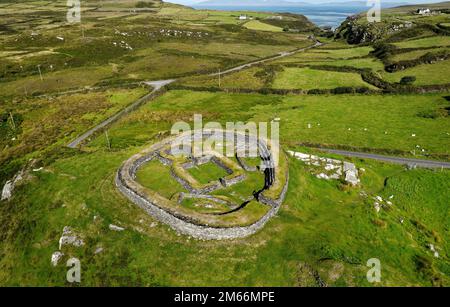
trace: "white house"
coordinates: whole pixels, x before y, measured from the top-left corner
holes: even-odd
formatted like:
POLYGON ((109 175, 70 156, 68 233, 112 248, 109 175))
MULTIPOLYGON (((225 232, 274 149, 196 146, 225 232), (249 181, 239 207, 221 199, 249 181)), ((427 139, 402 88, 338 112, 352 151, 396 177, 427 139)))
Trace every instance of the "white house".
POLYGON ((243 14, 241 14, 239 18, 239 20, 247 20, 248 19, 247 15, 243 14))

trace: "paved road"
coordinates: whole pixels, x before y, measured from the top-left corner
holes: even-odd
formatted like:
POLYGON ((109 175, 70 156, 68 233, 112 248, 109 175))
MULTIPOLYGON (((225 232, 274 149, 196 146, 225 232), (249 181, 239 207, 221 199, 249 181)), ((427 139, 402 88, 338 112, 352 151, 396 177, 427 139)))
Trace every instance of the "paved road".
POLYGON ((153 87, 153 89, 150 93, 146 95, 127 107, 86 132, 78 137, 69 144, 67 146, 70 148, 77 148, 85 140, 91 136, 98 131, 104 128, 112 123, 116 121, 124 115, 130 112, 145 103, 152 99, 155 93, 159 91, 162 87, 175 81, 176 80, 161 80, 157 81, 153 81, 147 82, 144 83, 153 87))
POLYGON ((359 152, 355 152, 342 150, 319 148, 319 150, 331 153, 349 157, 355 157, 359 158, 376 160, 398 164, 407 165, 424 168, 446 168, 446 169, 450 168, 450 163, 446 162, 427 160, 407 158, 398 157, 359 152))
MULTIPOLYGON (((116 121, 124 115, 137 108, 143 104, 151 100, 156 93, 163 87, 171 83, 176 81, 178 79, 170 79, 168 80, 163 80, 143 82, 145 84, 153 87, 152 92, 146 95, 135 102, 131 105, 86 132, 78 137, 69 144, 67 146, 70 148, 76 148, 81 145, 84 141, 95 133, 101 130, 116 121)), ((307 47, 288 52, 283 52, 271 57, 261 60, 259 60, 242 65, 220 72, 220 75, 226 74, 238 71, 260 64, 296 54, 297 53, 301 52, 323 45, 323 43, 317 42, 314 45, 307 47)), ((219 75, 219 73, 213 73, 208 76, 215 76, 219 75)))
POLYGON ((216 76, 238 71, 260 64, 271 61, 289 56, 314 48, 315 48, 320 46, 324 44, 320 42, 316 42, 314 45, 307 47, 288 52, 282 52, 275 56, 252 62, 235 67, 224 71, 210 74, 209 76, 216 76))

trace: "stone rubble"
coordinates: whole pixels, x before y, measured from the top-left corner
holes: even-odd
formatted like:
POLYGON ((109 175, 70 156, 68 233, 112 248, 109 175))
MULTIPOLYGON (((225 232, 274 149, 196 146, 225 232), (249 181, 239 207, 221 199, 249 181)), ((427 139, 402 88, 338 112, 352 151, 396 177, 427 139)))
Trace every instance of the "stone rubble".
POLYGON ((291 151, 287 151, 290 155, 303 162, 307 165, 310 165, 318 167, 323 167, 324 172, 317 174, 316 177, 320 179, 330 180, 331 179, 338 180, 342 178, 348 183, 354 186, 358 185, 360 183, 359 174, 358 170, 354 164, 348 162, 335 159, 326 158, 308 154, 297 152, 291 151))
POLYGON ((59 240, 59 250, 53 253, 51 257, 51 263, 53 266, 57 266, 59 262, 62 258, 64 254, 65 253, 61 252, 63 246, 67 245, 71 245, 77 247, 83 246, 84 242, 79 236, 75 234, 69 226, 64 226, 62 235, 59 240))
POLYGON ((1 200, 9 200, 12 196, 13 191, 16 185, 22 180, 23 180, 23 171, 21 171, 15 175, 12 179, 7 181, 4 186, 2 190, 1 200))
POLYGON ((436 248, 433 244, 429 244, 429 248, 431 252, 433 252, 435 258, 439 258, 439 254, 436 249, 436 248))
POLYGON ((69 226, 65 226, 63 230, 63 233, 59 240, 59 249, 61 250, 64 245, 71 245, 77 247, 84 245, 84 241, 75 234, 69 226))
MULTIPOLYGON (((377 213, 384 207, 389 207, 393 205, 393 204, 391 201, 383 199, 382 197, 377 195, 378 196, 373 197, 374 201, 374 206, 375 210, 377 213)), ((393 199, 393 195, 392 195, 388 198, 392 200, 393 199)), ((403 225, 403 219, 402 219, 400 221, 403 225)))

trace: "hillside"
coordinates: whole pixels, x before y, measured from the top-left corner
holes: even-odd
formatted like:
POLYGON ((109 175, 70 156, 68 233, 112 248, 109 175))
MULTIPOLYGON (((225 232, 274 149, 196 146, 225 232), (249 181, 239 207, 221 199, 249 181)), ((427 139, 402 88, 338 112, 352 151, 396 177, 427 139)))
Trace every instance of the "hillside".
POLYGON ((350 44, 371 43, 380 40, 398 37, 411 37, 423 35, 432 32, 444 35, 449 35, 448 28, 440 26, 450 21, 450 1, 429 5, 420 5, 404 6, 382 10, 382 20, 378 23, 367 23, 366 13, 362 13, 358 15, 349 17, 336 31, 336 37, 346 39, 350 44), (428 15, 421 15, 416 13, 417 9, 424 8, 429 8, 436 12, 428 15))
MULTIPOLYGON (((339 31, 340 38, 329 37, 300 15, 264 12, 199 10, 158 1, 84 1, 80 23, 68 24, 66 1, 0 1, 0 286, 127 287, 196 286, 339 287, 450 286, 449 208, 450 190, 450 58, 447 14, 420 17, 410 14, 410 8, 390 11, 385 24, 379 24, 381 36, 361 41, 348 31, 353 27, 368 27, 361 18, 349 21, 339 31), (222 154, 225 140, 209 139, 200 158, 195 156, 196 143, 180 148, 175 140, 191 141, 196 136, 177 128, 197 125, 200 116, 204 125, 229 129, 229 124, 267 125, 276 137, 259 139, 257 157, 222 154), (368 264, 373 258, 381 262, 381 279, 376 283, 367 278, 368 264), (80 260, 81 278, 78 282, 66 278, 72 259, 80 260), (413 26, 390 33, 382 29, 409 22, 413 26), (273 160, 278 126, 280 147, 278 163, 273 160)), ((246 146, 231 145, 241 153, 248 151, 246 146)), ((244 140, 257 136, 243 130, 244 140)), ((201 139, 212 135, 208 130, 201 139)))

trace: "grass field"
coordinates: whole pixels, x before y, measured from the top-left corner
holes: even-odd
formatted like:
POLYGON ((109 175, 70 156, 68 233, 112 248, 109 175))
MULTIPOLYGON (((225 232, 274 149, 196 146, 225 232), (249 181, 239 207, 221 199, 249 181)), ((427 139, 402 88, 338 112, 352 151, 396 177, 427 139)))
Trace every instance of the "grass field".
MULTIPOLYGON (((134 82, 162 79, 222 70, 246 62, 313 44, 304 33, 273 33, 247 29, 239 22, 237 12, 225 12, 199 11, 166 3, 157 5, 154 9, 136 14, 130 13, 129 6, 135 7, 137 1, 114 3, 94 2, 89 3, 90 10, 85 11, 83 25, 65 25, 63 21, 65 4, 60 0, 61 7, 56 3, 45 2, 47 8, 56 12, 42 17, 47 24, 38 26, 34 24, 35 20, 27 15, 17 16, 22 22, 12 19, 6 20, 9 35, 3 36, 0 48, 0 97, 7 98, 57 92, 102 84, 123 84, 134 82), (99 6, 106 7, 104 11, 91 9, 99 6), (42 74, 42 81, 39 74, 39 68, 42 74), (13 32, 20 28, 21 32, 13 32)), ((35 2, 15 5, 32 10, 43 4, 35 2)), ((253 18, 268 18, 270 13, 251 13, 253 18)), ((276 27, 261 23, 270 29, 276 27)))
POLYGON ((364 69, 370 69, 375 72, 384 70, 384 66, 382 62, 377 59, 371 58, 360 58, 358 59, 346 59, 342 60, 324 61, 310 62, 307 64, 312 65, 322 65, 342 67, 344 66, 357 68, 364 69))
MULTIPOLYGON (((334 145, 344 144, 355 147, 404 151, 410 155, 425 156, 429 154, 439 154, 448 155, 449 128, 449 117, 439 111, 449 107, 449 102, 440 94, 416 95, 331 95, 286 96, 247 94, 212 93, 205 92, 171 91, 150 105, 144 107, 121 121, 118 125, 111 128, 109 132, 116 148, 125 148, 132 144, 143 144, 146 135, 153 135, 160 131, 168 131, 173 123, 181 120, 191 122, 193 114, 202 114, 204 121, 218 121, 224 124, 228 121, 244 121, 269 122, 275 118, 281 118, 280 130, 282 143, 288 145, 306 142, 334 145)), ((90 145, 104 147, 104 139, 101 137, 90 145)))
POLYGON ((416 85, 444 84, 450 83, 450 75, 440 73, 443 71, 450 71, 450 60, 446 60, 432 64, 424 64, 411 68, 393 73, 389 73, 385 72, 382 75, 384 79, 390 82, 399 82, 402 77, 409 76, 415 76, 417 80, 413 83, 416 85))
POLYGON ((215 181, 226 176, 227 174, 225 170, 217 165, 211 162, 189 169, 188 171, 193 177, 201 183, 204 184, 211 183, 209 182, 215 181))
POLYGON ((83 285, 145 285, 149 286, 178 285, 206 285, 305 286, 311 281, 302 277, 302 267, 308 264, 330 285, 342 286, 361 285, 367 286, 365 260, 376 256, 384 263, 382 285, 431 285, 430 279, 434 278, 435 284, 448 283, 448 265, 445 259, 433 259, 426 247, 427 243, 435 243, 443 255, 448 254, 448 245, 436 238, 445 238, 446 203, 449 179, 448 172, 417 171, 404 172, 401 167, 385 166, 366 162, 361 164, 367 169, 361 189, 372 195, 376 193, 385 197, 394 194, 395 209, 376 214, 371 207, 371 199, 362 197, 357 191, 341 191, 337 183, 321 181, 309 174, 307 168, 297 161, 290 161, 291 169, 290 190, 278 218, 273 220, 256 236, 231 242, 202 242, 178 236, 164 225, 152 226, 154 221, 139 209, 125 200, 114 188, 113 175, 118 166, 131 152, 126 150, 118 152, 100 151, 59 160, 40 173, 23 189, 18 190, 16 201, 1 206, 3 248, 8 248, 9 253, 2 257, 0 279, 2 284, 15 285, 25 283, 30 284, 66 285, 64 267, 50 268, 49 256, 57 247, 59 235, 64 225, 70 225, 77 231, 82 233, 87 245, 69 252, 83 263, 83 285), (108 230, 109 222, 126 227, 126 231, 118 233, 108 230), (401 216, 410 217, 403 225, 398 222, 401 216), (100 246, 104 252, 94 256, 93 251, 100 246), (415 264, 420 258, 425 260, 425 267, 415 264), (419 185, 421 189, 411 191, 411 187, 419 185), (390 178, 384 188, 383 183, 386 177, 390 178), (422 191, 428 191, 425 199, 422 191))
POLYGON ((173 198, 176 193, 183 192, 188 192, 170 175, 170 168, 166 167, 159 161, 151 161, 143 166, 137 173, 137 181, 145 187, 159 192, 158 193, 162 196, 169 200, 173 198))
POLYGON ((440 48, 426 49, 418 50, 407 52, 397 54, 389 58, 391 61, 396 62, 406 60, 412 60, 420 57, 426 54, 431 52, 432 53, 444 51, 450 49, 443 47, 438 47, 440 48))
POLYGON ((256 20, 252 20, 252 21, 247 22, 243 25, 248 29, 260 31, 279 32, 282 32, 283 30, 284 29, 275 26, 260 22, 261 21, 256 20))
POLYGON ((224 89, 232 88, 236 88, 257 89, 264 87, 264 79, 258 75, 265 76, 263 68, 257 67, 252 68, 241 71, 220 76, 220 81, 218 76, 215 77, 205 76, 190 77, 180 80, 179 83, 186 86, 201 87, 220 87, 224 89))
POLYGON ((274 80, 273 87, 279 89, 302 89, 306 90, 311 89, 331 89, 339 87, 349 86, 360 87, 364 86, 370 88, 374 88, 373 86, 363 81, 360 75, 355 73, 336 72, 312 69, 310 68, 290 68, 288 67, 278 74, 274 80))
POLYGON ((134 89, 112 89, 96 92, 82 93, 51 98, 37 98, 24 101, 20 103, 10 103, 0 106, 0 114, 10 114, 21 120, 15 124, 13 129, 1 130, 2 143, 0 157, 2 164, 11 159, 18 158, 27 160, 31 158, 38 159, 42 154, 41 150, 46 151, 63 146, 69 141, 93 126, 113 115, 148 92, 144 87, 134 89), (7 140, 2 138, 8 136, 7 140))
MULTIPOLYGON (((317 169, 293 158, 283 159, 278 171, 289 176, 289 188, 279 212, 262 230, 247 238, 225 241, 201 241, 182 235, 156 220, 122 195, 115 185, 116 172, 125 160, 169 136, 172 125, 180 120, 191 124, 195 114, 201 114, 204 122, 280 122, 280 149, 299 151, 337 159, 344 158, 317 151, 312 147, 323 146, 401 156, 450 161, 450 100, 448 91, 430 93, 411 87, 420 94, 391 93, 351 94, 261 94, 278 89, 333 89, 339 87, 374 87, 363 81, 359 73, 338 71, 366 69, 394 84, 406 76, 416 76, 413 86, 449 84, 450 60, 421 65, 393 73, 385 72, 383 62, 415 59, 427 53, 447 49, 450 41, 436 25, 448 23, 448 14, 420 17, 411 14, 412 7, 387 10, 383 22, 372 27, 387 33, 381 40, 401 48, 413 48, 407 52, 375 58, 373 44, 348 45, 344 39, 325 38, 321 31, 301 16, 284 14, 282 20, 267 12, 237 12, 198 10, 154 0, 149 11, 138 0, 92 1, 83 3, 83 24, 68 25, 66 21, 66 0, 14 2, 5 0, 0 3, 2 18, 0 30, 0 186, 22 169, 26 170, 11 199, 0 203, 0 286, 74 286, 66 281, 66 260, 73 256, 81 260, 83 286, 321 286, 320 280, 328 286, 450 286, 449 210, 450 170, 409 169, 403 166, 358 159, 344 159, 357 165, 361 183, 353 187, 340 180, 317 179, 317 169), (126 115, 86 141, 79 149, 65 147, 73 139, 148 93, 150 89, 138 86, 140 81, 181 78, 158 97, 126 115), (313 35, 326 45, 222 76, 209 76, 214 72, 314 44, 313 35), (64 246, 62 261, 55 268, 50 262, 65 226, 69 226, 85 241, 82 247, 64 246), (382 282, 375 285, 367 282, 367 259, 379 258, 382 266, 382 282), (390 32, 390 25, 413 21, 413 29, 390 32), (376 195, 388 200, 377 212, 374 206, 376 195), (177 85, 197 87, 197 91, 175 89, 177 85), (253 18, 249 23, 238 20, 241 13, 253 18), (121 232, 110 230, 110 223, 123 227, 121 232), (435 245, 438 257, 429 247, 435 245)), ((137 172, 137 182, 171 200, 185 189, 170 175, 170 169, 153 160, 137 172)), ((265 185, 262 172, 247 172, 245 181, 211 193, 240 205, 265 185)), ((252 200, 248 205, 222 219, 214 215, 212 226, 251 225, 271 208, 252 200)), ((227 175, 222 168, 209 163, 187 170, 202 185, 227 175)), ((186 199, 179 206, 190 212, 208 214, 230 210, 228 203, 207 208, 207 201, 186 199)), ((360 18, 354 26, 365 24, 367 18, 360 18)), ((257 165, 256 159, 248 159, 248 164, 257 165)))
POLYGON ((415 48, 434 47, 438 47, 449 46, 450 44, 450 38, 446 36, 435 36, 431 37, 408 40, 396 43, 393 44, 396 46, 402 48, 415 48))

